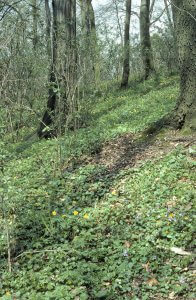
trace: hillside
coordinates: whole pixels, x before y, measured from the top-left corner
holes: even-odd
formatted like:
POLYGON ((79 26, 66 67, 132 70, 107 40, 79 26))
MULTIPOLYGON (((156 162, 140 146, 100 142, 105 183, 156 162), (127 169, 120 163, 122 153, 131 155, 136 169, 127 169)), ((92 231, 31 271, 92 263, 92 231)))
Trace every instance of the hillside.
POLYGON ((151 79, 144 83, 134 83, 131 88, 123 91, 113 87, 103 89, 102 93, 89 101, 90 113, 83 112, 84 126, 76 131, 67 131, 63 137, 46 140, 39 140, 34 136, 24 138, 32 132, 24 128, 24 137, 15 144, 9 136, 4 136, 0 143, 1 178, 0 235, 0 299, 34 300, 57 299, 75 300, 96 299, 143 299, 195 299, 194 287, 195 279, 194 249, 195 163, 195 135, 166 128, 157 128, 153 125, 173 109, 178 95, 178 77, 161 78, 159 82, 151 79))

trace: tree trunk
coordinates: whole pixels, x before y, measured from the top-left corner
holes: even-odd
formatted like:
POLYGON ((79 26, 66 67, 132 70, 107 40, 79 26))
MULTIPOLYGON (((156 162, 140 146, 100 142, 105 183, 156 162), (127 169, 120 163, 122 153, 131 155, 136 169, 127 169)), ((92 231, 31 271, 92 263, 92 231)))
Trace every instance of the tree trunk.
POLYGON ((37 0, 32 0, 32 9, 33 25, 33 48, 36 52, 38 40, 38 13, 37 0))
POLYGON ((67 125, 68 115, 73 114, 76 107, 75 95, 76 91, 76 61, 77 57, 76 52, 76 0, 52 0, 53 14, 52 47, 52 53, 50 77, 49 94, 46 111, 45 111, 38 133, 39 137, 45 137, 47 138, 62 133, 66 126, 67 125), (53 129, 47 127, 52 125, 53 129))
MULTIPOLYGON (((56 94, 57 82, 56 78, 57 74, 56 74, 57 52, 57 33, 58 29, 57 18, 57 12, 56 1, 52 0, 53 23, 52 26, 52 46, 50 51, 51 57, 51 64, 49 78, 49 83, 48 98, 47 107, 39 127, 37 133, 40 138, 45 137, 43 138, 48 138, 52 137, 56 135, 55 131, 50 128, 46 128, 53 124, 55 118, 56 98, 56 94)), ((48 16, 48 11, 46 11, 46 15, 48 16)), ((49 19, 47 19, 48 23, 49 19)), ((50 26, 48 29, 49 30, 50 26)))
POLYGON ((153 14, 155 2, 157 0, 152 0, 150 5, 149 18, 151 20, 153 14))
POLYGON ((98 52, 97 49, 97 41, 96 30, 95 19, 94 10, 92 4, 92 0, 80 0, 81 15, 83 39, 84 56, 86 56, 88 60, 88 66, 89 64, 89 53, 90 55, 92 66, 92 70, 94 74, 94 78, 96 82, 98 74, 99 73, 97 63, 98 52))
POLYGON ((94 32, 95 34, 95 19, 94 10, 92 4, 92 0, 80 0, 81 11, 82 19, 82 24, 83 32, 87 35, 89 35, 93 33, 94 32))
POLYGON ((170 12, 168 0, 164 0, 165 8, 169 24, 170 29, 173 34, 174 28, 174 24, 173 26, 172 18, 170 12))
POLYGON ((51 13, 49 5, 49 0, 45 0, 45 5, 46 21, 46 39, 47 47, 48 57, 51 58, 51 13))
POLYGON ((150 0, 141 0, 140 13, 140 36, 141 48, 141 52, 144 70, 144 77, 145 81, 151 74, 154 70, 153 64, 152 53, 151 43, 150 36, 150 15, 149 17, 150 9, 150 0))
POLYGON ((177 43, 179 56, 180 78, 180 96, 177 103, 175 111, 175 122, 178 128, 186 127, 196 131, 196 2, 193 0, 172 0, 174 20, 174 24, 176 33, 177 43))
POLYGON ((58 65, 59 69, 58 71, 61 77, 59 83, 60 81, 60 88, 63 92, 61 95, 60 104, 60 112, 62 116, 61 123, 67 123, 67 115, 73 113, 75 108, 75 94, 77 75, 77 62, 76 39, 76 0, 57 0, 57 9, 59 25, 58 38, 59 49, 58 54, 58 65))
POLYGON ((120 37, 121 41, 121 44, 123 44, 123 35, 121 27, 120 19, 119 12, 118 4, 117 0, 113 0, 114 6, 115 4, 115 9, 116 13, 117 21, 119 32, 120 37))
POLYGON ((126 0, 126 15, 125 20, 124 39, 124 53, 123 68, 123 72, 121 84, 121 88, 125 88, 129 85, 128 84, 130 69, 130 30, 130 26, 131 8, 131 0, 126 0))

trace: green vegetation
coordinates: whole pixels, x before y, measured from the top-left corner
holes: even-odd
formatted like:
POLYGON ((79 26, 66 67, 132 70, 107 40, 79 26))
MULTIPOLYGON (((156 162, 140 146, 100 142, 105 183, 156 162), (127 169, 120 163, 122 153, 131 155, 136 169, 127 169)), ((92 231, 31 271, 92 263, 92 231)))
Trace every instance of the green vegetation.
POLYGON ((105 89, 102 95, 88 101, 92 111, 88 116, 84 113, 79 117, 88 120, 86 126, 76 131, 69 131, 61 138, 39 141, 33 138, 11 144, 8 136, 4 136, 0 144, 1 177, 0 232, 0 295, 2 300, 15 299, 28 299, 32 300, 53 299, 79 300, 92 299, 194 299, 194 273, 190 267, 193 263, 194 206, 195 160, 184 143, 175 144, 170 152, 167 136, 173 137, 167 129, 147 137, 144 131, 172 110, 178 94, 178 81, 175 76, 168 79, 162 78, 158 82, 152 79, 144 83, 134 84, 131 89, 124 91, 105 89), (171 250, 171 246, 189 251, 192 255, 180 255, 171 250), (148 160, 150 156, 153 146, 156 151, 155 159, 148 160), (161 141, 162 148, 154 147, 157 140, 161 141), (120 139, 118 154, 115 147, 120 139))

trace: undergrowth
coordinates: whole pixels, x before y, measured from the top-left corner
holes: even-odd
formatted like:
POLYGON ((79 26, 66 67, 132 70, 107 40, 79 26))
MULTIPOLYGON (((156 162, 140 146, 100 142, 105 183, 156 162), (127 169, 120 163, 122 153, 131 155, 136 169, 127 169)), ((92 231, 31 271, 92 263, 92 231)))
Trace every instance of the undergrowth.
POLYGON ((182 256, 171 251, 171 247, 178 247, 193 252, 194 218, 194 202, 195 162, 190 157, 185 148, 179 147, 162 158, 146 162, 139 167, 130 167, 111 170, 105 165, 94 163, 89 158, 99 153, 105 142, 127 133, 131 133, 141 139, 142 132, 174 108, 178 90, 177 78, 161 79, 158 84, 152 80, 126 91, 115 91, 104 94, 93 103, 87 126, 75 132, 67 132, 63 138, 45 141, 25 141, 11 144, 6 136, 1 143, 1 171, 0 252, 0 299, 28 299, 32 300, 53 299, 115 299, 194 299, 194 274, 189 267, 193 263, 194 255, 182 256), (8 250, 10 250, 10 262, 11 272, 8 271, 8 250))

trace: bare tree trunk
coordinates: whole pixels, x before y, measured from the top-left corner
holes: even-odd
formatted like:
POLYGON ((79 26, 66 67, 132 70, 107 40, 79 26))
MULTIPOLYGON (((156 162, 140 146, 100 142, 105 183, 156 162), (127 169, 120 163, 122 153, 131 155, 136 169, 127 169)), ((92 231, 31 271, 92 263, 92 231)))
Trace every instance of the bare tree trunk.
POLYGON ((77 61, 76 40, 76 0, 52 0, 53 14, 52 48, 52 55, 50 77, 49 95, 47 104, 47 108, 44 114, 42 121, 38 130, 38 135, 41 137, 49 137, 53 135, 60 134, 65 128, 67 124, 68 116, 72 114, 76 108, 76 85, 77 75, 76 65, 77 61), (53 129, 46 127, 53 125, 53 129), (58 98, 57 95, 57 90, 58 92, 58 98))
POLYGON ((39 127, 37 133, 40 138, 43 137, 47 138, 51 137, 55 135, 55 131, 50 128, 46 128, 53 124, 55 118, 56 98, 56 93, 55 89, 57 88, 56 74, 57 52, 57 33, 58 29, 57 18, 57 12, 56 1, 52 0, 53 23, 52 26, 52 47, 50 52, 51 56, 51 64, 49 78, 49 83, 48 98, 47 107, 39 127))
POLYGON ((177 44, 175 32, 174 27, 174 23, 172 19, 172 10, 169 9, 170 5, 170 1, 169 3, 168 0, 164 0, 166 12, 168 20, 170 30, 171 30, 172 35, 174 39, 175 48, 177 49, 176 43, 177 44))
POLYGON ((94 10, 92 4, 92 0, 80 0, 82 28, 83 37, 84 37, 83 41, 84 45, 84 55, 87 56, 88 61, 89 63, 89 53, 91 58, 92 66, 92 72, 93 70, 95 80, 98 73, 97 66, 97 55, 98 57, 96 29, 95 20, 94 10))
POLYGON ((119 31, 120 36, 121 40, 121 44, 123 44, 123 36, 121 27, 119 13, 117 0, 113 0, 113 2, 115 6, 117 20, 119 31))
POLYGON ((86 23, 86 15, 85 4, 84 0, 80 0, 80 5, 81 21, 81 27, 83 35, 85 36, 86 32, 86 25, 85 27, 86 23))
POLYGON ((152 0, 150 6, 149 19, 151 20, 154 8, 155 2, 157 0, 152 0))
POLYGON ((141 0, 140 13, 140 33, 141 49, 141 53, 143 62, 144 70, 144 79, 146 80, 154 70, 153 64, 152 53, 151 43, 150 36, 150 19, 149 15, 150 9, 150 0, 141 0))
POLYGON ((124 53, 123 68, 123 72, 121 84, 121 88, 127 87, 128 85, 129 76, 130 70, 130 33, 130 26, 131 8, 131 0, 126 0, 126 16, 125 20, 124 39, 124 53))
POLYGON ((175 111, 175 116, 174 118, 178 128, 185 127, 196 131, 196 2, 193 0, 172 0, 173 11, 174 19, 174 24, 176 33, 179 56, 180 75, 181 79, 180 84, 180 94, 175 111))
POLYGON ((170 13, 168 0, 164 0, 165 7, 168 20, 169 24, 169 26, 172 32, 173 32, 174 28, 174 26, 171 15, 170 13))
POLYGON ((51 55, 51 13, 49 5, 49 0, 45 0, 45 5, 46 21, 46 38, 47 48, 48 56, 50 59, 51 55))
POLYGON ((38 13, 37 0, 32 0, 32 9, 33 25, 33 49, 35 50, 37 49, 38 37, 38 13))
POLYGON ((58 35, 59 35, 58 42, 59 46, 58 57, 58 65, 59 71, 58 71, 61 75, 60 85, 63 92, 61 102, 62 100, 61 107, 61 115, 63 111, 64 116, 63 117, 65 123, 69 112, 73 112, 74 109, 73 104, 75 96, 75 91, 74 91, 76 83, 77 78, 76 74, 77 72, 76 68, 77 62, 76 39, 76 0, 57 0, 57 10, 59 26, 58 35))
POLYGON ((92 4, 92 0, 82 0, 79 2, 83 2, 83 6, 85 17, 85 26, 86 34, 88 35, 92 35, 90 34, 95 33, 95 19, 94 10, 92 4))

